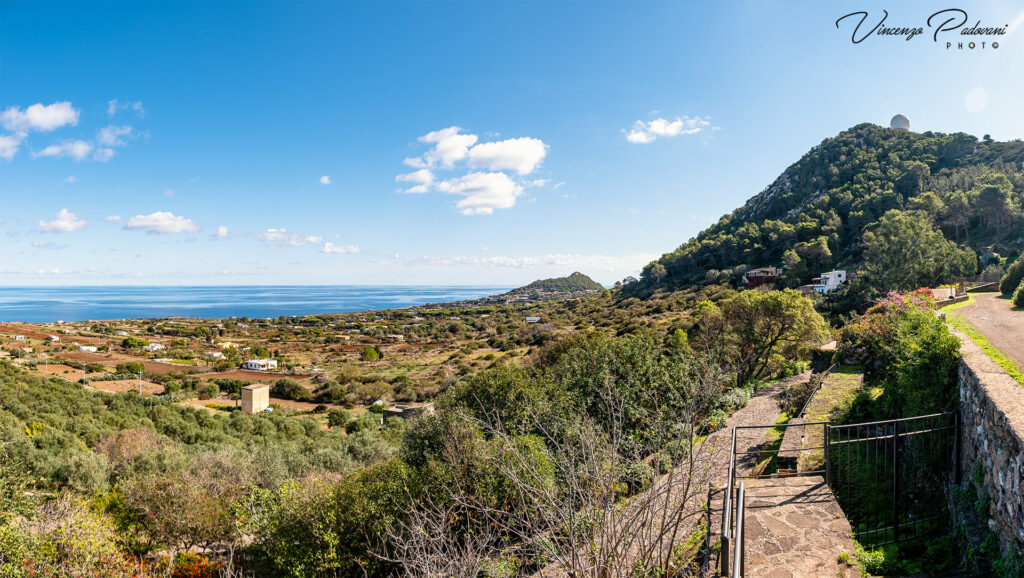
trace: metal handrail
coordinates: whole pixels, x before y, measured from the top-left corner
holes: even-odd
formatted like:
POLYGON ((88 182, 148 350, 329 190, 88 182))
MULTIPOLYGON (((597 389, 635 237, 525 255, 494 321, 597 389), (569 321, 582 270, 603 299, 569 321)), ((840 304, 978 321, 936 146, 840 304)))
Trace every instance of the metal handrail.
POLYGON ((733 488, 736 445, 736 431, 737 427, 734 426, 732 432, 730 457, 726 492, 724 496, 723 521, 721 530, 720 549, 721 563, 720 563, 722 577, 729 576, 729 549, 731 518, 731 500, 733 488))
POLYGON ((738 578, 742 578, 744 574, 744 547, 745 543, 744 538, 745 512, 745 489, 744 484, 742 481, 739 486, 737 504, 735 538, 733 568, 733 575, 738 578))

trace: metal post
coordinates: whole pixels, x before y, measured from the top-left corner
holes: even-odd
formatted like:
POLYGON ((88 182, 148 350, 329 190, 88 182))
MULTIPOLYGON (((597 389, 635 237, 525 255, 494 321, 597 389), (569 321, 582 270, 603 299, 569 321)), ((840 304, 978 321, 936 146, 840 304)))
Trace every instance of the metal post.
POLYGON ((143 373, 141 370, 138 374, 139 378, 139 394, 141 397, 143 393, 142 388, 142 377, 143 373))
POLYGON ((731 521, 730 516, 730 510, 733 487, 736 440, 736 428, 734 427, 732 432, 730 458, 726 491, 723 502, 723 520, 721 532, 721 547, 720 551, 721 559, 721 575, 726 578, 729 574, 729 553, 731 521))
POLYGON ((894 469, 893 474, 893 489, 894 503, 893 508, 894 512, 893 535, 893 539, 894 543, 899 543, 900 502, 899 495, 899 421, 894 421, 894 441, 893 464, 894 469))
POLYGON ((744 510, 745 494, 745 490, 744 483, 741 481, 738 492, 736 519, 736 526, 734 546, 733 575, 738 578, 742 578, 744 571, 744 540, 743 536, 744 530, 744 520, 745 514, 744 510))
POLYGON ((961 425, 960 410, 959 406, 953 411, 954 423, 953 437, 954 436, 952 449, 953 455, 953 476, 952 483, 957 486, 961 481, 961 475, 960 471, 961 465, 960 431, 961 425))
POLYGON ((830 428, 829 424, 823 424, 824 439, 825 465, 825 477, 826 485, 831 489, 830 478, 830 444, 829 440, 830 432, 830 428))

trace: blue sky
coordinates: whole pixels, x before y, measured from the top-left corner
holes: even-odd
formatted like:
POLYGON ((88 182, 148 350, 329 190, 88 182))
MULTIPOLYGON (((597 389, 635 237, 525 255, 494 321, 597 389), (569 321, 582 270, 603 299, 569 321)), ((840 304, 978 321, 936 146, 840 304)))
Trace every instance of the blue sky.
POLYGON ((1011 27, 998 49, 957 50, 931 38, 931 30, 913 40, 874 36, 854 45, 852 19, 835 28, 837 17, 864 9, 871 24, 889 10, 887 25, 923 26, 936 7, 914 2, 254 2, 22 3, 4 0, 0 10, 0 285, 163 284, 509 284, 580 270, 608 285, 682 243, 768 185, 785 168, 818 142, 862 121, 883 124, 896 112, 907 114, 914 130, 961 131, 1005 140, 1024 137, 1024 38, 1014 33, 1024 13, 1024 2, 960 3, 971 24, 1011 27))

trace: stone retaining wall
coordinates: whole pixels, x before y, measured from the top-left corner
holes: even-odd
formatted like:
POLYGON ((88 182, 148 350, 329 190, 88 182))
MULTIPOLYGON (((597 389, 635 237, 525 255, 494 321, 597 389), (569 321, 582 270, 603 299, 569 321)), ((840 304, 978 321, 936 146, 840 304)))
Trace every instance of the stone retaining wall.
POLYGON ((986 355, 973 341, 958 332, 953 331, 961 340, 963 358, 959 370, 960 408, 961 427, 960 474, 963 480, 972 480, 979 466, 984 478, 979 491, 987 491, 990 499, 987 527, 999 535, 1001 549, 1005 552, 1011 547, 1018 548, 1024 547, 1024 451, 1024 388, 986 355))

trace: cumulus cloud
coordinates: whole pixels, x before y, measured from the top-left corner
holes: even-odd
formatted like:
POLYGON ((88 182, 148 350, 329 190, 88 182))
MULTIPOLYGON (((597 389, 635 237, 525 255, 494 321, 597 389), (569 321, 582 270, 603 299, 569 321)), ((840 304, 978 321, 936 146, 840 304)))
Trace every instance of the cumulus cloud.
POLYGON ((59 211, 53 221, 46 222, 41 220, 38 223, 39 228, 45 232, 58 233, 65 233, 80 230, 87 226, 87 222, 77 217, 75 213, 71 212, 66 208, 59 211))
POLYGON ((139 101, 121 103, 117 99, 113 99, 109 101, 107 111, 109 116, 115 116, 119 111, 132 109, 140 119, 145 115, 145 111, 141 102, 139 101))
POLYGON ((146 215, 136 215, 125 222, 123 228, 134 230, 143 230, 151 234, 171 234, 185 232, 194 232, 199 230, 200 226, 189 219, 164 211, 159 211, 146 215))
POLYGON ((8 108, 0 114, 0 123, 8 130, 18 132, 27 132, 31 131, 48 132, 67 125, 76 125, 79 119, 80 112, 73 107, 70 102, 64 101, 46 105, 39 103, 31 105, 23 110, 18 107, 14 106, 8 108))
POLYGON ((401 192, 408 193, 428 193, 434 179, 433 173, 429 169, 423 168, 416 171, 396 176, 396 182, 406 182, 415 183, 413 186, 401 192))
POLYGON ((435 185, 438 191, 465 197, 456 203, 456 207, 464 215, 492 214, 495 209, 507 209, 515 205, 516 199, 523 193, 523 187, 503 172, 473 172, 460 177, 439 182, 435 185))
POLYGON ((536 171, 546 156, 549 147, 542 140, 530 137, 515 138, 478 144, 479 137, 474 134, 464 133, 460 127, 453 126, 418 137, 420 142, 434 144, 433 148, 420 156, 404 158, 403 164, 417 170, 395 176, 396 182, 412 184, 399 193, 426 193, 435 191, 464 196, 455 206, 465 215, 492 214, 494 210, 512 208, 525 187, 546 186, 548 179, 521 180, 510 175, 524 176, 536 171), (463 175, 440 178, 437 173, 456 169, 463 175), (466 169, 484 169, 475 172, 466 169))
POLYGON ((296 233, 290 233, 284 228, 279 229, 271 228, 260 233, 256 234, 256 238, 263 241, 280 246, 301 246, 309 244, 319 244, 322 240, 322 236, 303 235, 296 233))
POLYGON ((24 137, 23 133, 13 135, 0 135, 0 159, 11 160, 17 152, 24 137))
POLYGON ((446 168, 451 168, 456 162, 465 158, 468 154, 469 148, 475 144, 478 139, 477 135, 469 134, 461 134, 461 127, 454 126, 431 132, 417 139, 421 142, 435 144, 434 149, 423 155, 423 159, 427 166, 433 166, 439 164, 446 168))
POLYGON ((531 174, 538 167, 546 155, 548 147, 544 142, 539 139, 528 137, 524 137, 479 144, 471 148, 468 152, 468 163, 470 167, 487 169, 492 171, 511 170, 521 175, 531 174))
POLYGON ((41 157, 70 157, 77 161, 85 160, 93 150, 93 145, 89 142, 78 140, 64 141, 57 144, 48 146, 32 155, 34 158, 41 157))
POLYGON ((227 238, 228 234, 228 227, 221 225, 223 226, 219 226, 215 233, 211 235, 211 239, 217 240, 221 240, 227 238))
POLYGON ((133 127, 129 125, 110 125, 100 130, 97 137, 98 142, 104 145, 111 146, 124 146, 125 142, 123 138, 132 135, 133 127))
POLYGON ((695 134, 707 130, 711 127, 710 121, 704 118, 683 116, 670 120, 663 118, 658 118, 648 122, 637 120, 629 131, 624 131, 628 142, 642 144, 652 142, 659 138, 669 138, 684 135, 695 134))
POLYGON ((331 181, 330 176, 326 175, 322 176, 321 176, 319 180, 320 184, 327 185, 331 184, 331 181))
POLYGON ((331 242, 325 242, 321 248, 321 252, 329 254, 358 254, 360 250, 358 246, 350 245, 336 245, 331 242))

